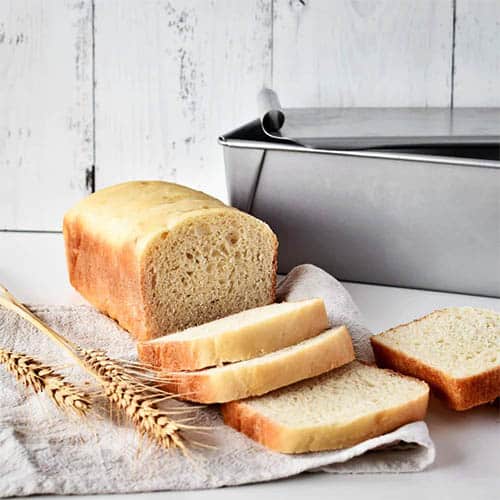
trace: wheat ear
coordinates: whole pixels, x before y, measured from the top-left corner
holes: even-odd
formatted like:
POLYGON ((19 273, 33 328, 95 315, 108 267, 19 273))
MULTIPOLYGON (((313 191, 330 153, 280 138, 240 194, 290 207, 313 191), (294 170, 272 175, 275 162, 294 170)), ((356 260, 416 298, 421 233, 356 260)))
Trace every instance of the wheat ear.
POLYGON ((137 375, 129 372, 120 361, 109 357, 105 352, 91 349, 85 349, 73 343, 45 324, 26 307, 22 304, 4 287, 0 284, 0 304, 16 313, 28 321, 66 350, 79 364, 99 382, 108 400, 128 417, 141 435, 146 436, 162 448, 178 447, 183 450, 185 449, 181 432, 192 427, 183 423, 175 422, 168 411, 158 408, 158 403, 163 400, 173 395, 151 386, 150 382, 146 382, 137 375))
POLYGON ((175 422, 167 411, 159 409, 157 404, 166 398, 172 397, 171 394, 147 385, 138 377, 129 373, 118 361, 112 359, 103 352, 94 350, 80 349, 80 356, 85 365, 89 368, 100 383, 108 400, 124 413, 133 423, 140 435, 147 437, 162 448, 178 447, 184 450, 184 444, 179 432, 185 429, 190 426, 175 422))
POLYGON ((7 370, 14 375, 16 379, 26 387, 30 388, 36 393, 45 392, 56 406, 65 411, 71 411, 80 416, 85 416, 90 411, 91 407, 89 396, 83 391, 65 380, 61 374, 55 372, 51 367, 28 355, 0 348, 0 364, 3 364, 7 370))

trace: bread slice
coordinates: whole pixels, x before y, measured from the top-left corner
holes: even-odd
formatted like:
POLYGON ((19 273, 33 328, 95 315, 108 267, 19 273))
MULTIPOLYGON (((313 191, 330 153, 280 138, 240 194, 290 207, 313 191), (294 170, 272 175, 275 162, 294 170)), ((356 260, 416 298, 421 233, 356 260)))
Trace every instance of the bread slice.
POLYGON ((179 394, 182 398, 201 403, 220 403, 262 394, 307 378, 313 377, 354 360, 354 352, 350 335, 346 327, 342 326, 324 332, 300 343, 266 355, 248 360, 193 372, 168 373, 170 380, 166 385, 167 390, 179 394))
POLYGON ((179 185, 163 182, 144 181, 120 184, 99 191, 82 200, 65 215, 63 228, 69 274, 72 285, 90 302, 101 311, 118 321, 120 325, 139 339, 145 340, 203 323, 247 309, 272 303, 275 298, 277 255, 277 238, 264 222, 228 206, 205 194, 179 185))
POLYGON ((460 307, 439 310, 412 322, 398 326, 372 338, 371 340, 376 359, 378 365, 391 368, 405 374, 412 375, 428 382, 438 396, 442 398, 454 410, 464 410, 490 401, 500 396, 500 314, 496 312, 468 307, 460 307))
POLYGON ((352 446, 365 440, 391 431, 405 424, 424 419, 427 410, 429 389, 426 383, 391 372, 355 361, 345 366, 319 376, 273 392, 261 397, 228 403, 221 406, 225 423, 271 449, 283 453, 298 453, 340 449, 352 446))
POLYGON ((323 299, 312 299, 298 302, 286 302, 259 307, 245 311, 199 326, 152 340, 138 343, 137 348, 141 360, 154 366, 173 371, 188 370, 196 370, 225 363, 246 360, 284 348, 316 335, 328 328, 329 324, 323 299))

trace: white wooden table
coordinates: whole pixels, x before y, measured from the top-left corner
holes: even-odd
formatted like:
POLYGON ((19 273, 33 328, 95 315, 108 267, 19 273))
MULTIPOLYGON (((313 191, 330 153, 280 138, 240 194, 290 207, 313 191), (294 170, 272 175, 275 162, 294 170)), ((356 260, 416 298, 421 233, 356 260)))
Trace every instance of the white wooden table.
MULTIPOLYGON (((500 412, 496 407, 486 406, 462 413, 456 413, 445 408, 439 401, 432 400, 427 421, 437 449, 436 463, 424 473, 371 475, 332 475, 324 473, 311 473, 284 480, 261 484, 205 491, 158 493, 126 496, 127 500, 140 496, 142 500, 148 500, 154 497, 160 498, 252 499, 258 496, 265 498, 363 498, 377 498, 405 500, 431 498, 475 499, 500 498, 500 412)), ((0 233, 0 281, 22 300, 29 303, 64 304, 81 303, 82 299, 72 290, 67 281, 61 234, 0 233)), ((368 285, 345 283, 364 316, 368 327, 377 332, 399 323, 413 319, 436 308, 465 305, 484 307, 500 311, 500 299, 450 294, 368 285)), ((120 495, 109 498, 120 500, 120 495)))

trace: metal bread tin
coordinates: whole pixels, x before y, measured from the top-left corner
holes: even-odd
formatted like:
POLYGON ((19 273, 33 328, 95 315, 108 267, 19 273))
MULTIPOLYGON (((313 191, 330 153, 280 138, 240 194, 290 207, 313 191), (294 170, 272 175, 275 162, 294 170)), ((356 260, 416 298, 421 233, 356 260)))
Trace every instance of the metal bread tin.
POLYGON ((279 271, 284 274, 297 264, 308 262, 318 265, 342 280, 494 296, 500 295, 500 108, 464 108, 460 109, 424 108, 281 109, 274 93, 266 90, 267 108, 260 118, 219 138, 224 151, 228 190, 231 204, 268 222, 280 238, 279 271))

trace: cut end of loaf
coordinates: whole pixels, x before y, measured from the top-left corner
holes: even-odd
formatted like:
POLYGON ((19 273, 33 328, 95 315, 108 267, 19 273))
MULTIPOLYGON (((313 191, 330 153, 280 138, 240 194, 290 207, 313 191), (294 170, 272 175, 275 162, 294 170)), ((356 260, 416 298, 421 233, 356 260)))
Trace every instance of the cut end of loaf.
POLYGON ((273 302, 275 297, 277 257, 277 238, 266 224, 205 194, 186 187, 164 182, 138 181, 120 184, 101 190, 82 200, 64 215, 64 234, 68 267, 71 283, 85 298, 101 311, 109 315, 140 340, 145 340, 201 323, 239 311, 273 302))
POLYGON ((216 211, 184 222, 174 229, 159 236, 150 246, 143 269, 143 291, 146 307, 146 317, 150 318, 148 339, 220 318, 244 310, 272 303, 275 298, 277 256, 277 239, 267 225, 252 217, 235 210, 222 212, 216 211))

